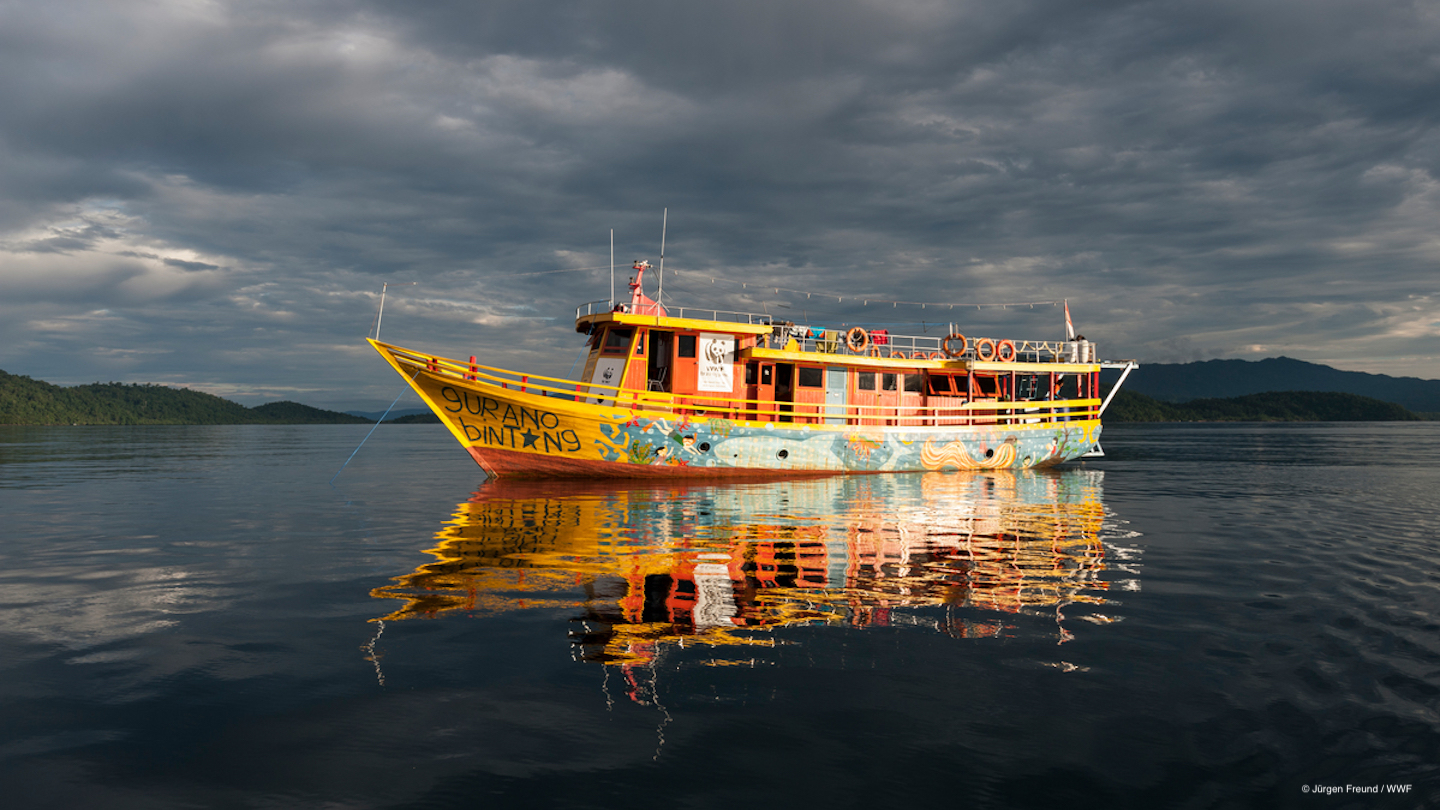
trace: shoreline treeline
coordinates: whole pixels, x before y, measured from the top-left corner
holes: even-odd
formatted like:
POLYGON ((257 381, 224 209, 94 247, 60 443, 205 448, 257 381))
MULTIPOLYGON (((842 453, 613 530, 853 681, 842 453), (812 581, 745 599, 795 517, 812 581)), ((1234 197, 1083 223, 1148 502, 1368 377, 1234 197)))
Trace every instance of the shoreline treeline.
POLYGON ((218 396, 188 389, 152 384, 97 383, 66 387, 0 371, 0 425, 167 425, 298 424, 362 424, 371 420, 343 413, 320 409, 289 401, 274 402, 250 408, 218 396))
MULTIPOLYGON (((221 397, 189 389, 150 384, 98 383, 66 387, 0 371, 0 425, 93 425, 352 424, 371 423, 366 418, 287 401, 273 402, 251 408, 221 397)), ((1122 388, 1104 415, 1107 422, 1325 421, 1413 421, 1437 419, 1437 414, 1415 413, 1400 405, 1354 394, 1306 391, 1270 392, 1227 398, 1197 399, 1182 403, 1165 402, 1122 388)), ((397 423, 439 423, 433 414, 420 414, 388 420, 397 423)))

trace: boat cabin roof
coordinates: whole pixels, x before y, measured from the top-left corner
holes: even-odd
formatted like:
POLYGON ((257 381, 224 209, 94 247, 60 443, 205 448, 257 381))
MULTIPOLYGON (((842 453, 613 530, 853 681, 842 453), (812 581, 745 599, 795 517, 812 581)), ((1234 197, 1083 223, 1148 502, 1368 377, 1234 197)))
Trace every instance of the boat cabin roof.
POLYGON ((747 316, 758 320, 751 322, 721 320, 724 315, 747 317, 744 313, 729 313, 706 310, 680 310, 682 316, 674 317, 667 315, 638 314, 616 311, 606 311, 577 315, 576 332, 587 333, 598 327, 609 324, 650 327, 683 331, 705 331, 755 335, 769 334, 774 327, 769 321, 759 322, 764 316, 747 316), (684 317, 683 312, 692 312, 694 317, 684 317))

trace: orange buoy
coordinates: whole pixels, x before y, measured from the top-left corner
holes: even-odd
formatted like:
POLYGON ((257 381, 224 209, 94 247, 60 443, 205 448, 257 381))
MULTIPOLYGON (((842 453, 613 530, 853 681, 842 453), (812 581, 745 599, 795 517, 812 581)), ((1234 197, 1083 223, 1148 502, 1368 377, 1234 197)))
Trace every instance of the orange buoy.
POLYGON ((856 326, 847 331, 846 342, 851 351, 857 353, 863 352, 870 344, 870 336, 863 328, 856 326))
POLYGON ((946 357, 957 358, 965 353, 967 345, 967 340, 965 336, 958 332, 951 332, 942 342, 942 349, 946 357), (959 346, 958 350, 951 347, 952 342, 958 342, 959 346))
POLYGON ((978 360, 987 361, 994 360, 996 345, 994 340, 987 338, 983 338, 976 341, 975 348, 975 355, 978 360))
POLYGON ((1010 362, 1016 359, 1017 353, 1014 341, 1008 340, 1003 340, 996 344, 995 353, 995 357, 999 360, 1005 362, 1010 362))

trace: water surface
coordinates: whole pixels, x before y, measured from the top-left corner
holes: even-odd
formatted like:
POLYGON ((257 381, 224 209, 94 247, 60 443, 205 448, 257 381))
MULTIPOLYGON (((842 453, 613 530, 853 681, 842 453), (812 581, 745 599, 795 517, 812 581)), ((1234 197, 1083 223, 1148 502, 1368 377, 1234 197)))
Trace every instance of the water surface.
POLYGON ((1108 426, 1105 459, 1052 472, 870 476, 724 485, 491 484, 438 427, 383 426, 333 483, 327 483, 369 428, 326 426, 0 428, 0 785, 24 807, 685 807, 780 806, 1417 807, 1440 805, 1440 564, 1437 560, 1440 424, 1108 426), (1313 793, 1344 787, 1411 785, 1409 794, 1313 793))

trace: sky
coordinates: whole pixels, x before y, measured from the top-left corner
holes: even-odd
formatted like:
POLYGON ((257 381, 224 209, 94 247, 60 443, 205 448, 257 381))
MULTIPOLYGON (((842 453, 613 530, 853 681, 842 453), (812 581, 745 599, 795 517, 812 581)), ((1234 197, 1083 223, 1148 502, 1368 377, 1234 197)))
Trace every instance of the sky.
POLYGON ((1383 0, 1142 2, 861 0, 733 0, 728 3, 266 0, 0 0, 0 369, 57 383, 139 382, 189 386, 253 405, 284 398, 333 409, 383 409, 404 384, 367 344, 386 282, 382 338, 411 348, 537 374, 567 376, 580 352, 574 307, 610 296, 611 230, 621 290, 635 259, 659 263, 663 228, 666 304, 774 314, 815 325, 883 326, 892 332, 1053 339, 1064 336, 1059 299, 1105 358, 1161 362, 1287 356, 1351 370, 1440 379, 1440 182, 1440 4, 1383 0))

